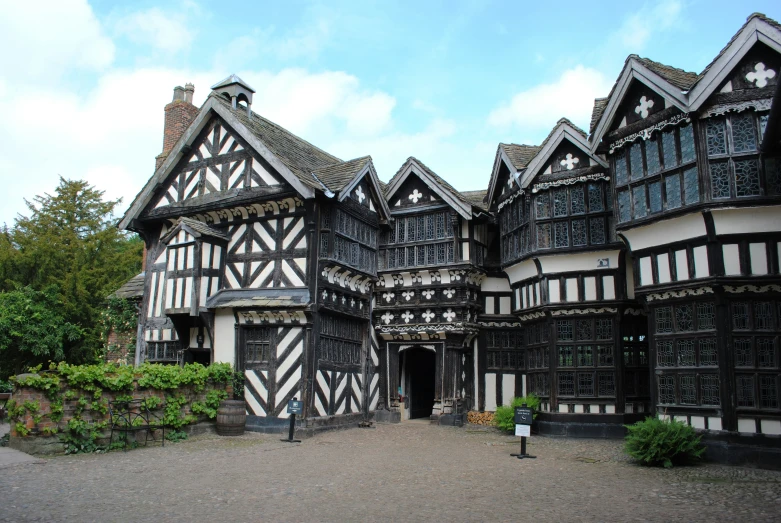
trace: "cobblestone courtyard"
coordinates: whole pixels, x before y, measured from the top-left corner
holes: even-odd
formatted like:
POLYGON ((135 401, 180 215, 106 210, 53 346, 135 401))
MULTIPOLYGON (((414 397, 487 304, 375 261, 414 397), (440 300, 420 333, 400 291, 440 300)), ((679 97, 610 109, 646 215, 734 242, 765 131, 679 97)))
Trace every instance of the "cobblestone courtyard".
POLYGON ((532 438, 528 450, 539 457, 535 460, 518 460, 508 455, 518 450, 517 439, 478 427, 454 428, 414 422, 322 434, 293 446, 269 435, 249 434, 234 439, 205 434, 177 444, 102 455, 59 456, 36 463, 10 465, 0 469, 0 521, 366 521, 370 520, 425 521, 760 521, 781 521, 781 472, 708 465, 668 470, 639 467, 628 462, 621 452, 621 442, 608 441, 532 438))

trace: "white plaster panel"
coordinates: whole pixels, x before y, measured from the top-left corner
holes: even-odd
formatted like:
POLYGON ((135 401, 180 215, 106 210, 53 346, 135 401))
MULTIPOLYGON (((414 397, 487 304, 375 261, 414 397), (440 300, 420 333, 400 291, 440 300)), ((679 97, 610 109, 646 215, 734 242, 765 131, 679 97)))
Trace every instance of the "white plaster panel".
POLYGON ((602 276, 603 292, 603 299, 608 300, 612 300, 616 298, 615 282, 613 276, 602 276))
POLYGON ((541 291, 540 282, 536 282, 534 286, 534 289, 535 293, 533 297, 534 304, 535 306, 540 305, 541 301, 541 291))
POLYGON ((492 412, 496 410, 496 373, 486 373, 485 376, 485 411, 490 411, 492 412))
POLYGON ((702 278, 710 276, 707 250, 706 246, 698 246, 693 249, 694 263, 695 273, 694 278, 702 278))
POLYGON ((508 295, 503 297, 499 297, 499 314, 511 314, 511 299, 508 295))
POLYGON ((653 285, 653 280, 652 261, 650 257, 644 257, 639 260, 640 272, 640 286, 653 285))
POLYGON ((470 251, 469 244, 468 242, 464 242, 461 244, 462 248, 462 259, 465 260, 469 260, 470 258, 470 251))
POLYGON ((766 243, 751 243, 749 245, 750 263, 752 275, 763 275, 768 274, 766 243))
POLYGON ((667 253, 657 255, 657 262, 659 279, 659 283, 669 283, 671 279, 669 264, 669 257, 667 253))
POLYGON ((494 298, 493 296, 489 296, 484 299, 486 299, 485 310, 485 314, 494 314, 494 298))
POLYGON ((715 230, 717 235, 769 232, 781 231, 781 206, 771 206, 769 207, 756 207, 736 209, 715 209, 711 211, 714 223, 715 230))
POLYGON ((521 294, 522 304, 522 308, 525 309, 528 307, 527 300, 527 296, 529 288, 528 286, 523 288, 523 291, 519 294, 521 294))
POLYGON ((688 421, 687 416, 672 416, 673 420, 676 421, 686 424, 688 424, 688 421))
POLYGON ((510 292, 511 288, 508 280, 504 278, 489 278, 484 279, 481 285, 481 291, 486 292, 510 292))
POLYGON ((509 267, 504 270, 512 284, 537 276, 538 272, 535 263, 529 259, 509 267))
POLYGON ((610 251, 602 251, 573 254, 568 254, 544 256, 538 258, 542 268, 543 273, 547 274, 552 273, 573 272, 587 270, 596 270, 598 267, 598 260, 606 258, 609 260, 609 268, 614 268, 618 267, 618 262, 619 250, 612 250, 610 251))
POLYGON ((568 404, 559 404, 558 407, 558 412, 561 413, 567 413, 569 412, 569 408, 568 404))
POLYGON ((675 252, 675 258, 677 277, 678 281, 688 280, 690 278, 688 266, 688 258, 686 250, 679 250, 675 252))
POLYGON ((565 280, 566 286, 566 300, 569 302, 575 302, 579 300, 578 291, 578 282, 577 278, 568 278, 565 280))
POLYGON ((580 404, 576 404, 574 407, 574 412, 577 413, 583 413, 584 411, 584 406, 580 404))
POLYGON ((631 251, 636 251, 650 247, 658 246, 699 237, 707 235, 702 214, 694 213, 683 216, 660 221, 646 226, 634 228, 622 233, 629 242, 631 251))
POLYGON ((739 246, 736 244, 726 244, 722 246, 722 250, 725 272, 726 275, 739 275, 741 274, 739 258, 739 246))
POLYGON ((214 321, 214 362, 229 363, 234 366, 234 361, 235 349, 234 345, 235 341, 235 319, 232 309, 216 309, 214 321))
POLYGON ((696 429, 705 429, 705 417, 699 416, 691 416, 691 426, 696 429))
POLYGON ((626 264, 625 275, 625 279, 627 291, 627 296, 630 300, 635 298, 634 270, 633 264, 630 259, 626 264))
POLYGON ((777 420, 762 419, 760 422, 761 432, 764 434, 781 435, 781 420, 777 420))
POLYGON ((600 412, 600 405, 598 404, 590 404, 590 413, 595 414, 600 412))
POLYGON ((747 433, 756 433, 756 424, 754 418, 738 418, 738 432, 747 433))
POLYGON ((549 284, 548 295, 549 299, 549 303, 556 303, 560 302, 560 284, 559 280, 552 280, 548 282, 549 284))
POLYGON ((585 301, 595 301, 597 298, 596 281, 596 277, 585 277, 584 281, 585 301))
POLYGON ((708 429, 711 430, 722 430, 722 421, 720 417, 709 417, 708 420, 708 429))
POLYGON ((608 414, 614 414, 615 412, 615 405, 606 405, 605 408, 605 412, 608 414))
POLYGON ((527 396, 527 383, 526 374, 521 375, 522 383, 522 387, 521 392, 525 398, 526 394, 527 396))
POLYGON ((515 394, 515 374, 502 374, 502 401, 503 405, 510 405, 515 394))

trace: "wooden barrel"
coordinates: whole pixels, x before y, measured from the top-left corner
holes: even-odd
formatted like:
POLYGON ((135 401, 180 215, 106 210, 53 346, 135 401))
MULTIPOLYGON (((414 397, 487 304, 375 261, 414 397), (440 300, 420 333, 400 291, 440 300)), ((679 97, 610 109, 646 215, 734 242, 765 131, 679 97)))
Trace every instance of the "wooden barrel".
POLYGON ((225 436, 236 436, 241 435, 245 432, 246 412, 245 400, 225 400, 220 403, 217 411, 216 424, 216 430, 218 435, 225 436))

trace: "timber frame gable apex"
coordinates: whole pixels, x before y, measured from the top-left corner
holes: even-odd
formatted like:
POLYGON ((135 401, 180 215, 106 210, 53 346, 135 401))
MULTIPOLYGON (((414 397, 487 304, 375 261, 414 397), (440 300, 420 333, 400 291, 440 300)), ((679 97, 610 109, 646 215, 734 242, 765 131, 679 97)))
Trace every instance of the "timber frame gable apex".
POLYGON ((486 203, 490 208, 493 204, 496 197, 496 191, 499 181, 499 172, 501 169, 501 164, 503 161, 509 171, 512 178, 517 181, 518 175, 521 171, 517 169, 509 158, 501 143, 497 147, 497 151, 495 158, 487 192, 486 203))
POLYGON ((688 93, 689 105, 689 110, 693 112, 699 110, 730 74, 750 50, 759 42, 766 45, 777 53, 781 54, 781 26, 760 14, 754 12, 748 19, 741 29, 736 33, 727 45, 703 71, 698 80, 688 93))
POLYGON ((472 205, 458 198, 449 190, 442 186, 440 182, 429 173, 429 169, 421 164, 416 158, 410 156, 390 181, 386 189, 385 196, 386 202, 391 200, 397 191, 412 173, 420 179, 447 204, 466 220, 472 220, 472 205))
POLYGON ((391 216, 390 210, 386 200, 371 158, 369 156, 366 165, 339 191, 337 199, 340 202, 344 201, 350 194, 357 184, 364 178, 368 180, 376 198, 379 206, 378 212, 381 223, 388 223, 391 216))
POLYGON ((253 133, 222 103, 211 95, 203 105, 195 118, 176 143, 165 160, 135 198, 118 225, 119 230, 128 229, 150 203, 157 192, 163 187, 166 180, 181 159, 190 154, 189 146, 209 123, 215 114, 219 116, 243 139, 249 144, 251 148, 265 160, 306 200, 315 197, 315 189, 305 184, 253 133))
POLYGON ((685 113, 689 111, 688 106, 688 97, 686 93, 652 70, 644 64, 640 58, 635 55, 630 55, 609 96, 605 107, 590 138, 590 154, 595 155, 603 138, 609 131, 609 127, 613 121, 619 108, 630 88, 633 80, 637 80, 662 97, 668 103, 685 113))
POLYGON ((582 131, 578 129, 568 120, 563 118, 558 123, 550 135, 543 143, 540 150, 530 162, 520 178, 519 183, 520 187, 524 190, 528 188, 537 176, 561 143, 567 140, 585 153, 589 159, 604 168, 608 168, 608 163, 598 155, 591 152, 591 145, 582 131))

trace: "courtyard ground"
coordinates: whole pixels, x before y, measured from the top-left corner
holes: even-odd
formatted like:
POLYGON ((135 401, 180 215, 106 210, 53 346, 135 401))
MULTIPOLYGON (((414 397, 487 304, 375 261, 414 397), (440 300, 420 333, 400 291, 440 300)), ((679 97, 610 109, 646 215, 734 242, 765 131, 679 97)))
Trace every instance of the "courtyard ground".
POLYGON ((61 456, 0 466, 0 521, 232 521, 725 521, 781 521, 781 472, 713 465, 667 469, 644 468, 629 462, 616 441, 531 438, 528 450, 538 459, 520 461, 508 455, 519 450, 518 439, 481 427, 440 427, 421 422, 324 433, 298 444, 283 443, 276 437, 252 433, 232 439, 205 434, 180 443, 98 455, 61 456))

